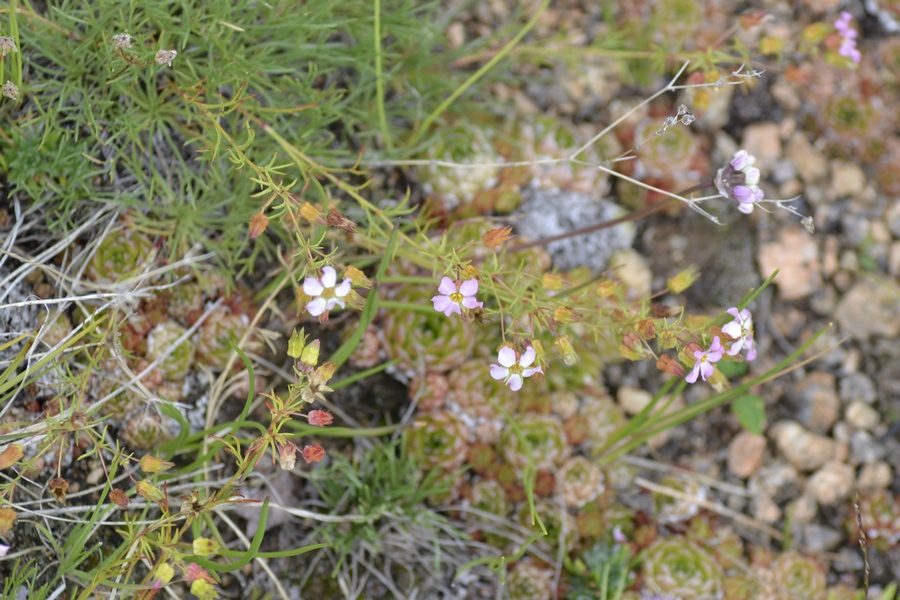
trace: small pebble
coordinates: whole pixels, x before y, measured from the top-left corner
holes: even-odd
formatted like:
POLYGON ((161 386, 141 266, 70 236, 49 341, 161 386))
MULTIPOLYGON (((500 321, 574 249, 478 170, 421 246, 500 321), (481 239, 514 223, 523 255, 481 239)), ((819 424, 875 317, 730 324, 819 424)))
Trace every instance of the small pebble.
POLYGON ((824 552, 834 550, 842 541, 843 537, 841 533, 835 529, 818 524, 813 523, 808 525, 803 528, 803 539, 804 543, 809 550, 813 552, 824 552))
POLYGON ((893 479, 893 474, 890 465, 884 461, 875 461, 863 465, 859 473, 857 486, 860 492, 869 492, 887 489, 890 485, 893 479))
POLYGON ((617 392, 617 400, 620 406, 627 414, 632 415, 639 413, 650 404, 653 398, 652 394, 642 389, 629 386, 621 386, 617 392))
POLYGON ((866 464, 880 460, 885 457, 886 450, 884 446, 878 442, 871 433, 863 430, 858 430, 852 434, 850 443, 851 453, 851 460, 856 464, 866 464))
POLYGON ((783 501, 797 496, 799 485, 799 475, 796 469, 783 461, 777 461, 760 469, 750 480, 748 487, 753 493, 783 501))
POLYGON ((830 461, 812 475, 807 483, 806 491, 821 505, 828 506, 834 505, 848 497, 853 489, 855 478, 854 468, 849 465, 835 461, 830 461))
POLYGON ((736 436, 729 445, 727 457, 727 465, 730 472, 741 478, 747 478, 754 474, 763 464, 767 442, 764 436, 744 431, 736 436))
POLYGON ((849 405, 845 412, 845 418, 850 425, 861 429, 870 430, 877 426, 881 419, 879 413, 869 405, 860 400, 856 400, 849 405))
POLYGON ((770 497, 762 495, 755 498, 752 503, 751 510, 754 518, 764 523, 771 524, 777 522, 781 517, 781 511, 777 504, 770 497))
POLYGON ((794 524, 806 524, 811 523, 818 513, 818 506, 815 499, 805 493, 789 503, 786 513, 794 524))
POLYGON ((877 394, 875 385, 872 379, 863 373, 854 373, 854 374, 841 378, 839 382, 839 396, 842 402, 848 404, 856 401, 860 401, 870 405, 876 400, 877 394))
POLYGON ((781 421, 771 428, 771 435, 782 455, 797 469, 801 471, 811 471, 820 467, 835 456, 835 443, 832 439, 809 432, 798 423, 791 421, 781 421))
POLYGON ((827 433, 839 418, 840 402, 835 389, 835 378, 831 373, 820 371, 811 373, 791 388, 788 395, 799 407, 798 420, 807 428, 813 432, 821 434, 827 433))
POLYGON ((867 277, 857 281, 838 304, 834 315, 844 333, 848 333, 856 339, 862 341, 868 340, 870 336, 878 336, 886 338, 896 338, 900 333, 900 285, 886 278, 873 279, 867 277))

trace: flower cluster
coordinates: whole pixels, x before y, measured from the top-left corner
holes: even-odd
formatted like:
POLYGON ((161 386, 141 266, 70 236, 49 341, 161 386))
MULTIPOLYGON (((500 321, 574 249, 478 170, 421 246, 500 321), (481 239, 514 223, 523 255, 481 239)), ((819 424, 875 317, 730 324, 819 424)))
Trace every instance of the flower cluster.
POLYGON ((755 204, 763 199, 764 194, 758 185, 760 178, 760 171, 753 166, 757 159, 745 150, 738 150, 727 166, 719 170, 715 182, 716 188, 723 197, 728 198, 737 203, 738 210, 745 214, 750 214, 753 210, 755 204))
MULTIPOLYGON (((733 307, 725 311, 735 319, 722 327, 722 332, 734 340, 726 353, 730 356, 735 356, 742 350, 747 349, 746 359, 750 361, 754 360, 757 354, 753 332, 752 316, 749 310, 733 307)), ((708 350, 696 349, 693 353, 696 360, 690 373, 685 378, 690 383, 695 383, 699 376, 704 381, 713 375, 714 371, 712 364, 721 360, 726 352, 720 338, 716 336, 708 350)))
POLYGON ((852 16, 848 11, 842 11, 838 20, 834 24, 841 37, 841 44, 838 53, 842 56, 849 58, 855 63, 859 63, 861 59, 861 54, 856 45, 857 30, 849 26, 852 16))

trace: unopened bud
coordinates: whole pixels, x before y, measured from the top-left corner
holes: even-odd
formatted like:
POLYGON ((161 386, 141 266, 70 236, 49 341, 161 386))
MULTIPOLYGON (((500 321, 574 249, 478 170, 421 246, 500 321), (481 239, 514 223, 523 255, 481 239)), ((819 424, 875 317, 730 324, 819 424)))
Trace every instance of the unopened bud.
POLYGON ((333 416, 329 412, 322 410, 311 410, 308 415, 308 421, 311 425, 318 426, 329 426, 333 421, 333 416))
POLYGON ((325 455, 325 451, 320 445, 306 445, 301 453, 302 456, 307 463, 320 462, 325 455))
POLYGON ((542 285, 544 289, 555 291, 561 290, 568 287, 568 283, 562 275, 554 273, 544 273, 541 280, 542 285))
POLYGON ((473 279, 477 280, 480 279, 481 274, 479 269, 474 265, 470 264, 463 268, 461 274, 461 280, 468 280, 473 279))
POLYGON ((157 457, 148 454, 143 456, 140 460, 141 469, 146 473, 151 474, 163 472, 175 466, 175 463, 161 459, 157 457))
POLYGON ((331 209, 327 216, 326 222, 328 226, 336 227, 348 232, 353 234, 356 230, 356 224, 351 221, 335 209, 331 209))
POLYGON ((316 366, 318 362, 320 350, 320 340, 317 339, 303 349, 300 358, 301 362, 312 367, 316 366))
POLYGON ((558 306, 553 312, 554 319, 559 323, 568 324, 580 321, 580 316, 577 312, 570 308, 565 306, 558 306))
POLYGON ((482 235, 483 244, 488 248, 494 248, 499 246, 513 237, 512 232, 512 226, 507 226, 499 228, 493 229, 482 235))
POLYGON ((192 549, 194 554, 198 556, 205 557, 218 553, 221 546, 217 540, 208 538, 201 538, 203 537, 195 539, 192 543, 192 549))
POLYGON ((137 483, 136 489, 137 493, 143 498, 151 502, 160 502, 166 498, 162 491, 147 480, 143 480, 137 483))
POLYGON ((653 319, 646 318, 639 321, 636 325, 636 331, 641 338, 645 340, 649 340, 656 337, 657 327, 653 319))
POLYGON ((18 462, 24 455, 23 447, 19 444, 9 444, 0 454, 0 471, 8 468, 18 462))
POLYGON ((611 296, 617 292, 618 286, 616 283, 611 280, 606 280, 598 285, 595 292, 598 297, 605 298, 611 296))
POLYGON ((296 359, 300 358, 304 350, 306 343, 306 336, 304 331, 302 328, 299 332, 295 329, 294 329, 289 340, 287 353, 289 357, 296 359))
POLYGON ((578 357, 567 336, 562 336, 557 338, 554 344, 567 366, 572 366, 578 362, 578 357))
POLYGON ((249 227, 249 235, 250 239, 254 239, 266 231, 269 223, 269 219, 263 212, 258 212, 251 215, 249 227))
POLYGON ((661 348, 666 349, 674 348, 678 343, 678 341, 676 333, 670 330, 662 330, 658 332, 657 341, 661 348))
POLYGON ((667 280, 667 287, 668 291, 674 294, 678 294, 689 288, 699 277, 699 274, 693 265, 667 280))
POLYGON ((684 377, 685 373, 685 369, 681 365, 668 355, 662 354, 656 363, 656 367, 662 372, 673 375, 677 377, 684 377))
POLYGON ((332 361, 328 361, 314 371, 310 376, 310 380, 311 384, 317 387, 327 384, 339 367, 338 363, 332 361))
POLYGON ((122 489, 118 488, 113 488, 110 492, 109 496, 111 501, 115 504, 122 508, 126 508, 130 502, 130 500, 122 489))
POLYGON ((362 271, 355 267, 350 266, 345 269, 342 277, 350 279, 353 287, 356 288, 368 289, 372 287, 373 283, 362 271))
POLYGON ((300 215, 306 220, 311 223, 322 225, 326 225, 326 220, 322 212, 317 209, 311 204, 309 202, 305 202, 299 209, 300 215))

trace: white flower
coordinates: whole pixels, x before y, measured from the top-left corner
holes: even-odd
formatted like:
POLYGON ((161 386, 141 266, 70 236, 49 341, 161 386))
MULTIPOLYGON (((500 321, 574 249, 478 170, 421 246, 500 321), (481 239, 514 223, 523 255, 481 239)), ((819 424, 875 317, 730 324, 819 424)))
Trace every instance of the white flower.
POLYGON ((336 286, 337 276, 333 267, 325 266, 322 270, 321 280, 314 277, 307 277, 303 284, 303 290, 306 295, 315 298, 306 304, 305 309, 313 316, 318 316, 338 306, 343 309, 345 305, 344 298, 351 292, 351 279, 345 278, 341 284, 336 286))
POLYGON ((524 378, 529 377, 536 373, 543 373, 541 366, 531 367, 536 357, 536 352, 533 347, 529 347, 524 354, 519 357, 515 350, 509 347, 504 347, 499 350, 498 357, 499 366, 492 363, 490 373, 495 380, 502 380, 514 391, 518 391, 523 385, 524 378))
POLYGON ((727 354, 734 357, 743 348, 747 348, 747 360, 751 361, 755 359, 757 354, 753 337, 753 330, 752 317, 750 311, 745 309, 739 311, 735 306, 726 312, 734 317, 734 321, 727 324, 722 327, 722 332, 736 340, 732 344, 727 354))
POLYGON ((473 279, 462 282, 459 286, 448 277, 443 277, 438 289, 441 295, 437 295, 432 298, 435 311, 442 312, 448 317, 455 312, 457 314, 462 314, 461 309, 463 307, 470 309, 482 307, 483 303, 476 300, 475 295, 478 290, 478 281, 473 279))

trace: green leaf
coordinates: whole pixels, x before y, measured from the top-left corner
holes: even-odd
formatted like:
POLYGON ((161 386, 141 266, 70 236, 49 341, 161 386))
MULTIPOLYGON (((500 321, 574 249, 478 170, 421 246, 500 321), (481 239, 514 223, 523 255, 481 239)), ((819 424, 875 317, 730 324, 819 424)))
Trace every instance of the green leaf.
POLYGON ((732 404, 732 410, 743 428, 751 433, 759 435, 761 434, 766 415, 764 402, 761 396, 753 394, 747 394, 737 398, 732 404))

